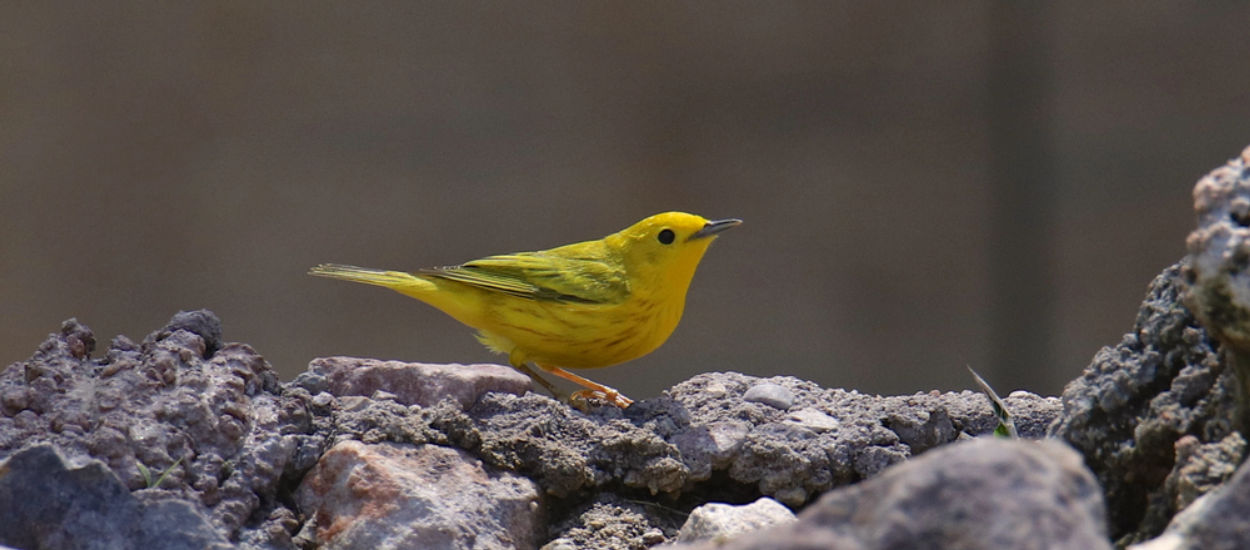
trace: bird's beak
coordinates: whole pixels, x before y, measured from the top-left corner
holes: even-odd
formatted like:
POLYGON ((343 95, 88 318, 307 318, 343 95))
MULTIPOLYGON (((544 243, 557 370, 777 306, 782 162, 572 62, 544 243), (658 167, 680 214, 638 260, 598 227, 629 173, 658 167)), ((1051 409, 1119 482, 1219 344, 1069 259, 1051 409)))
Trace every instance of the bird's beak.
POLYGON ((692 240, 709 237, 718 233, 736 226, 742 223, 741 219, 730 218, 730 219, 715 220, 707 222, 704 227, 690 236, 687 240, 692 240))

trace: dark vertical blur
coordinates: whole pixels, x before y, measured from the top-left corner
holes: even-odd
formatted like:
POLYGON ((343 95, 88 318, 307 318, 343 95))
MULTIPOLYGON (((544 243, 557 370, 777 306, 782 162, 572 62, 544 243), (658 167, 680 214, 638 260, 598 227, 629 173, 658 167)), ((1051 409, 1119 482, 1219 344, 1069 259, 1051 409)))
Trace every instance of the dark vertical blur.
POLYGON ((1053 263, 1055 210, 1052 199, 1055 173, 1051 129, 1052 114, 1048 104, 1054 89, 1050 73, 1052 37, 1048 31, 1052 23, 1046 3, 996 2, 989 7, 988 106, 992 200, 989 210, 991 285, 991 362, 982 370, 1002 377, 1011 372, 1024 382, 1023 387, 1035 387, 1046 384, 1048 369, 1055 368, 1052 344, 1055 337, 1053 301, 1053 263))

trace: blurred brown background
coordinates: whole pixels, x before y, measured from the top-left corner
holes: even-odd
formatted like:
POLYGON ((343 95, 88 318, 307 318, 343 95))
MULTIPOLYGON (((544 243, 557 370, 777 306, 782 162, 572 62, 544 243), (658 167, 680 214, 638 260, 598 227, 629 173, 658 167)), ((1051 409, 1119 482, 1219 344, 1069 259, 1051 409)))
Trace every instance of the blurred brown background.
POLYGON ((162 3, 47 2, 0 6, 0 365, 23 359, 65 318, 78 316, 105 342, 118 332, 139 340, 179 309, 210 308, 224 319, 227 340, 250 342, 289 379, 317 355, 343 354, 447 362, 494 361, 464 327, 416 301, 379 289, 306 277, 308 266, 328 261, 413 269, 600 237, 655 212, 677 209, 747 221, 713 245, 694 283, 683 323, 664 348, 629 365, 586 374, 641 399, 705 369, 795 375, 828 385, 885 393, 972 387, 963 366, 974 365, 1003 393, 1020 387, 1054 395, 1101 347, 1129 330, 1148 281, 1183 254, 1194 180, 1250 145, 1250 6, 1230 3, 691 3, 162 3))

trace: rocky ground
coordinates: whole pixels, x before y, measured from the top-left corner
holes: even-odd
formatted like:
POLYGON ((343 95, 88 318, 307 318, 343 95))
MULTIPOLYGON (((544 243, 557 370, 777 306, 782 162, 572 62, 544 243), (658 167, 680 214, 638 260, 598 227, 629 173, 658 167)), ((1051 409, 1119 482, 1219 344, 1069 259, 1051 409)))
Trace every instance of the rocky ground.
POLYGON ((340 357, 317 359, 295 380, 282 384, 269 364, 248 345, 223 341, 220 321, 209 311, 182 312, 138 344, 120 335, 99 353, 94 333, 77 320, 66 321, 31 356, 0 371, 0 544, 16 548, 541 548, 554 549, 751 548, 1248 548, 1250 473, 1239 467, 1246 452, 1243 378, 1248 336, 1250 261, 1250 150, 1201 181, 1195 191, 1199 220, 1185 261, 1164 271, 1150 286, 1134 327, 1117 345, 1105 348, 1059 398, 1016 392, 1005 399, 1024 440, 989 438, 997 422, 985 397, 974 392, 879 396, 823 387, 791 377, 758 378, 730 372, 701 374, 631 408, 589 407, 585 412, 531 391, 528 378, 504 366, 412 364, 340 357))

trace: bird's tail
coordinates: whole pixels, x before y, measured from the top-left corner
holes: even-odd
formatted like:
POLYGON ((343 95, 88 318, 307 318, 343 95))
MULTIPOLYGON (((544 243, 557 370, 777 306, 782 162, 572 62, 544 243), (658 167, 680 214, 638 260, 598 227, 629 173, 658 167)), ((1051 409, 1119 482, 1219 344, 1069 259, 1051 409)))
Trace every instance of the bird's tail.
POLYGON ((434 286, 431 282, 406 272, 375 269, 339 264, 322 264, 308 270, 311 275, 385 287, 407 295, 414 296, 433 290, 434 286))

